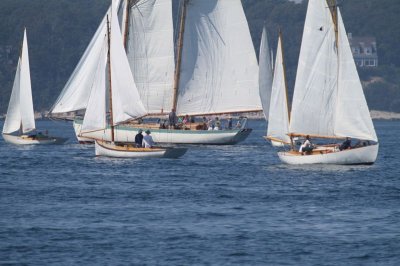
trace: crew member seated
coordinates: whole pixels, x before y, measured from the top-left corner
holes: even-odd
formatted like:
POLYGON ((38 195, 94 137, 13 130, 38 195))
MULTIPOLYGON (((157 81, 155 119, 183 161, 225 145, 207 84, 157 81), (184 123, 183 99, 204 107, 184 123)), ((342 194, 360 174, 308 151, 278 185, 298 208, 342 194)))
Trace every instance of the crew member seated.
POLYGON ((351 139, 350 137, 346 137, 346 140, 339 146, 339 150, 341 151, 343 150, 350 149, 351 147, 351 139))

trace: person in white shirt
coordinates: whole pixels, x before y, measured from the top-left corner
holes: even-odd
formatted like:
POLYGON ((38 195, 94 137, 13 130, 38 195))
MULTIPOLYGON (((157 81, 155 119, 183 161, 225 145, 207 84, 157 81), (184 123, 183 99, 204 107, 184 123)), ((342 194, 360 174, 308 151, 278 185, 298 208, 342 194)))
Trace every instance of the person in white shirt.
POLYGON ((303 153, 304 152, 308 152, 312 151, 312 145, 310 141, 310 138, 307 134, 306 139, 302 145, 300 147, 299 152, 303 153))
POLYGON ((145 148, 152 148, 154 146, 155 142, 153 140, 152 136, 149 134, 151 133, 150 130, 146 130, 145 133, 146 133, 145 136, 143 136, 142 146, 145 148))

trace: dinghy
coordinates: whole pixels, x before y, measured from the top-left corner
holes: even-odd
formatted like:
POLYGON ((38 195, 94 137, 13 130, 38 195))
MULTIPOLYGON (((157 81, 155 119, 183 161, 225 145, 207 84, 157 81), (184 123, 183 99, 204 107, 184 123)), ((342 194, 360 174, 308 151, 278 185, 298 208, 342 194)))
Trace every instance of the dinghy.
POLYGON ((111 9, 111 23, 108 16, 106 18, 106 33, 103 39, 102 49, 98 55, 96 68, 93 85, 89 87, 91 91, 80 133, 79 135, 85 138, 92 138, 91 133, 102 131, 110 125, 111 139, 95 139, 95 155, 100 156, 130 158, 152 158, 156 157, 169 158, 176 158, 181 156, 188 150, 181 148, 147 148, 137 147, 131 142, 124 142, 116 141, 115 134, 115 126, 128 120, 140 118, 147 114, 135 84, 124 48, 116 10, 113 5, 111 9))
POLYGON ((25 28, 21 52, 19 58, 15 77, 10 100, 4 125, 2 134, 5 141, 12 144, 21 145, 55 144, 61 144, 63 143, 68 139, 49 136, 40 132, 36 132, 36 127, 35 123, 32 96, 30 73, 29 59, 27 37, 25 28))
POLYGON ((349 43, 340 11, 334 0, 309 0, 300 54, 294 93, 289 131, 292 146, 290 151, 278 153, 279 157, 284 163, 293 164, 373 164, 377 157, 379 146, 378 141, 358 74, 349 43), (305 152, 297 148, 293 138, 303 138, 308 137, 315 144, 305 152), (350 137, 354 144, 343 150, 338 141, 350 137), (323 146, 316 143, 317 142, 325 142, 323 146))

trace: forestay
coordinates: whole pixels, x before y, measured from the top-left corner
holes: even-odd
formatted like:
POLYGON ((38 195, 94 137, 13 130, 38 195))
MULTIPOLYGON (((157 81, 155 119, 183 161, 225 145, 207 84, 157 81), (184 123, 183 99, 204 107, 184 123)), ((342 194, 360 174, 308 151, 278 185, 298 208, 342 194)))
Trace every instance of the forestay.
POLYGON ((33 108, 31 84, 30 74, 29 57, 27 39, 26 28, 24 32, 23 42, 21 55, 18 62, 16 73, 11 96, 3 129, 3 133, 8 134, 12 133, 18 130, 22 127, 22 132, 26 133, 35 129, 34 111, 33 108))
POLYGON ((271 53, 268 41, 267 32, 265 25, 263 28, 259 56, 259 91, 264 115, 267 120, 269 116, 271 96, 271 92, 273 76, 272 63, 271 53))
MULTIPOLYGON (((130 7, 126 50, 130 66, 143 103, 149 113, 159 113, 170 110, 172 106, 174 70, 174 50, 173 33, 172 4, 172 0, 147 0, 138 2, 130 7)), ((125 28, 125 23, 122 23, 122 27, 125 28)))
POLYGON ((190 0, 187 6, 187 10, 183 40, 182 62, 177 105, 177 113, 181 115, 241 112, 256 110, 262 110, 258 84, 258 65, 246 18, 240 0, 190 0))
POLYGON ((334 118, 337 98, 338 60, 335 42, 335 33, 333 21, 330 10, 325 1, 319 0, 310 0, 308 6, 299 60, 292 106, 290 129, 290 133, 301 133, 313 135, 334 136, 334 118))
POLYGON ((283 60, 282 45, 281 43, 282 41, 280 36, 279 39, 277 49, 273 80, 271 94, 269 116, 268 121, 268 125, 267 136, 282 140, 287 143, 290 143, 290 139, 288 135, 289 131, 289 118, 287 98, 286 84, 285 77, 283 60))
POLYGON ((338 10, 339 49, 339 70, 338 97, 336 113, 335 126, 335 135, 340 136, 349 136, 353 138, 377 141, 377 138, 362 87, 358 74, 349 43, 343 21, 341 15, 339 8, 338 10))

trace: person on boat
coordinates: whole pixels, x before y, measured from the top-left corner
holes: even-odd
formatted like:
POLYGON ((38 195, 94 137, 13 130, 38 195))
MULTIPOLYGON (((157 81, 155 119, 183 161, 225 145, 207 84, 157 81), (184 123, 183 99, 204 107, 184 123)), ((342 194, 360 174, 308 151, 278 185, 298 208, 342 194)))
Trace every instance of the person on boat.
POLYGON ((143 133, 142 129, 139 129, 137 135, 135 137, 135 146, 138 147, 142 147, 143 138, 142 131, 143 133))
POLYGON ((146 134, 143 138, 143 140, 142 147, 147 148, 151 148, 153 147, 155 143, 151 135, 149 134, 151 134, 150 130, 146 130, 145 132, 146 134))
POLYGON ((207 124, 207 126, 209 131, 214 129, 214 122, 212 118, 209 118, 207 124))
POLYGON ((238 120, 235 127, 238 129, 242 127, 240 120, 238 120))
POLYGON ((351 139, 350 137, 346 137, 346 140, 339 146, 339 150, 341 151, 343 150, 350 149, 351 147, 351 139))
POLYGON ((303 155, 304 152, 311 152, 313 149, 312 143, 311 143, 309 135, 307 135, 305 140, 303 144, 300 146, 299 153, 300 151, 303 155))
POLYGON ((228 117, 227 129, 230 130, 231 130, 233 126, 233 122, 231 116, 229 119, 228 117))
POLYGON ((206 117, 204 116, 203 115, 202 122, 202 128, 203 130, 207 130, 208 128, 208 122, 206 117))
POLYGON ((169 122, 170 128, 175 128, 178 121, 178 118, 176 114, 176 110, 173 108, 169 114, 169 122))
POLYGON ((215 123, 214 130, 220 130, 221 128, 221 123, 218 117, 215 118, 215 123))

